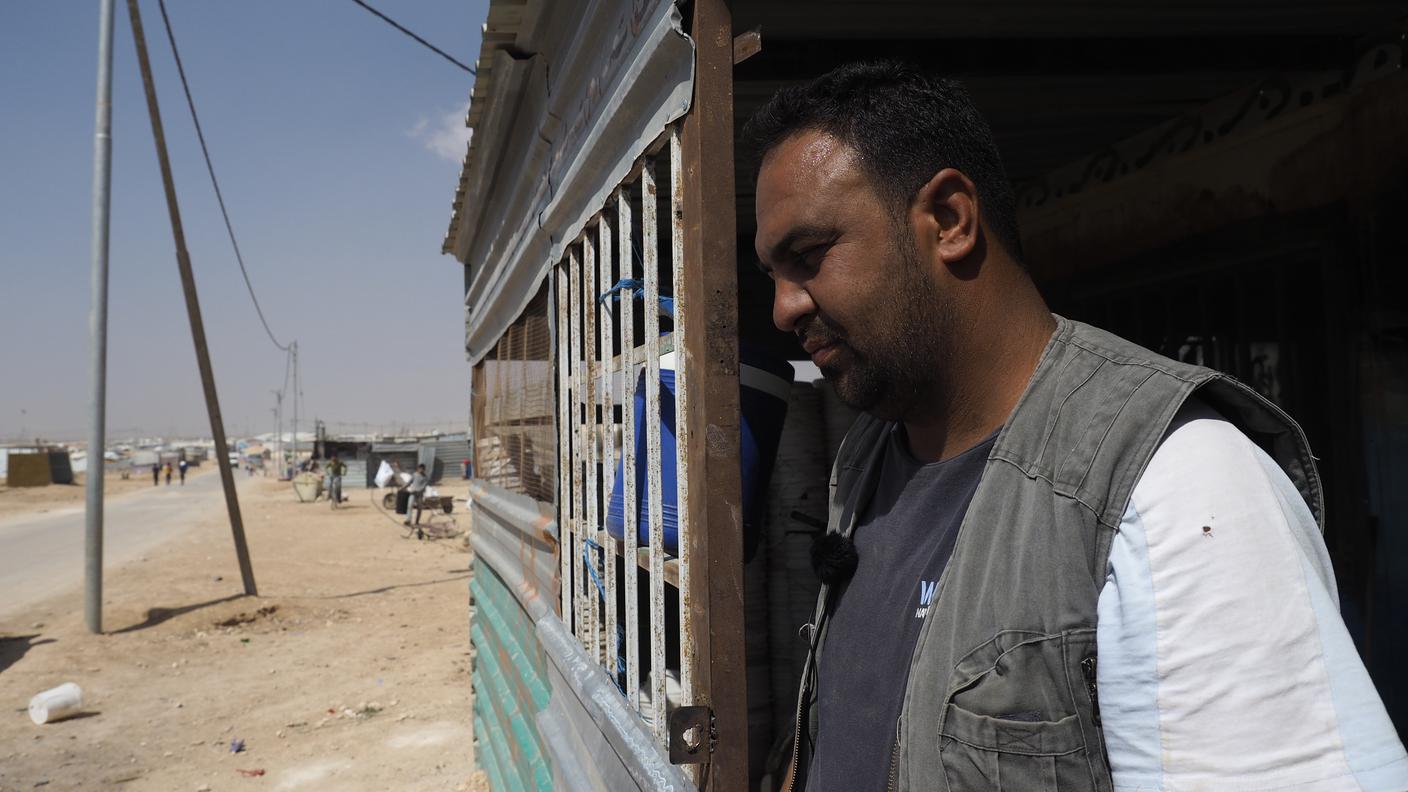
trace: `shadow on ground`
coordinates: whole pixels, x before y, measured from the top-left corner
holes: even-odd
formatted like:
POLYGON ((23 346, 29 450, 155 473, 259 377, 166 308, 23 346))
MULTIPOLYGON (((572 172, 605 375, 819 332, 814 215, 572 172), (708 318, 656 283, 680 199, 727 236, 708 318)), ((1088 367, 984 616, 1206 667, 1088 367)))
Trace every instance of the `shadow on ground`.
POLYGON ((389 585, 361 591, 330 595, 302 596, 290 597, 290 599, 321 600, 328 600, 343 599, 389 592, 401 589, 434 585, 468 579, 470 574, 463 574, 439 579, 408 583, 389 585))
POLYGON ((112 632, 111 634, 125 634, 151 628, 171 619, 197 610, 245 598, 246 594, 236 594, 199 603, 174 608, 156 607, 148 609, 144 621, 112 632))
POLYGON ((39 634, 17 636, 0 636, 0 674, 17 662, 33 647, 56 642, 55 639, 49 638, 38 640, 39 634))

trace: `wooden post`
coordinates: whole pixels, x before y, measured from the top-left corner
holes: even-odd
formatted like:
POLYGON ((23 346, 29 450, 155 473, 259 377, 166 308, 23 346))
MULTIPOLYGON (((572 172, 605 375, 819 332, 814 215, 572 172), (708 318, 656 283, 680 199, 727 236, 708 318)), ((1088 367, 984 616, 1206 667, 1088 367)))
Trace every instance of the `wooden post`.
MULTIPOLYGON (((195 283, 185 239, 152 73, 137 0, 128 0, 129 14, 155 142, 176 250, 177 262, 199 369, 235 547, 245 593, 257 597, 257 590, 247 547, 216 389, 195 283)), ((98 463, 102 465, 101 450, 98 463)))
POLYGON ((697 50, 693 102, 682 128, 684 267, 676 295, 676 354, 690 374, 679 434, 686 451, 691 482, 687 516, 690 562, 683 586, 689 586, 693 642, 693 703, 711 708, 717 740, 706 775, 709 790, 746 789, 748 778, 746 661, 745 657, 741 481, 739 468, 740 426, 734 162, 733 151, 733 42, 731 13, 725 0, 694 0, 690 32, 697 50))

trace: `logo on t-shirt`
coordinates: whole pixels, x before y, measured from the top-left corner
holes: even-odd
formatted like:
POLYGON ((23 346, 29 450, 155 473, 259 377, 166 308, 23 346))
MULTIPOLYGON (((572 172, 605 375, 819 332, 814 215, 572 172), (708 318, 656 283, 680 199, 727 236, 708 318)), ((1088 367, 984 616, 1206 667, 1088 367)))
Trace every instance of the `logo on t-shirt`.
POLYGON ((932 581, 920 580, 919 585, 919 607, 916 607, 914 617, 917 619, 923 619, 926 615, 937 588, 937 580, 932 581))

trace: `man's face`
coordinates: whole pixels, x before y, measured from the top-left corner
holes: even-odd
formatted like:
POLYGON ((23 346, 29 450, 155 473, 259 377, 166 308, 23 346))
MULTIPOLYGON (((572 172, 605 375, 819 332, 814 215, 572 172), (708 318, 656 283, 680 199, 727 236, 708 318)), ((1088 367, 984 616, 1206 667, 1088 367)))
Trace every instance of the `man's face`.
POLYGON ((883 418, 900 419, 922 408, 943 363, 942 347, 951 314, 950 302, 940 295, 934 275, 919 253, 906 218, 887 206, 857 162, 857 152, 826 132, 804 131, 787 139, 768 153, 758 177, 756 207, 758 229, 755 244, 760 263, 775 282, 773 321, 782 330, 796 333, 808 353, 845 403, 883 418))

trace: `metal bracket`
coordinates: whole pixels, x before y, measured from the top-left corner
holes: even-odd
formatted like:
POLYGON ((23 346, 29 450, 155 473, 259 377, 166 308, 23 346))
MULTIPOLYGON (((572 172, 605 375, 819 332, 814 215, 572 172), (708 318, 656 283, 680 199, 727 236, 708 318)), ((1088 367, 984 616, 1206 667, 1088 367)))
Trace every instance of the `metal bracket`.
POLYGON ((667 720, 669 760, 674 765, 707 763, 717 741, 717 732, 712 711, 707 706, 687 706, 677 708, 669 713, 667 720))

